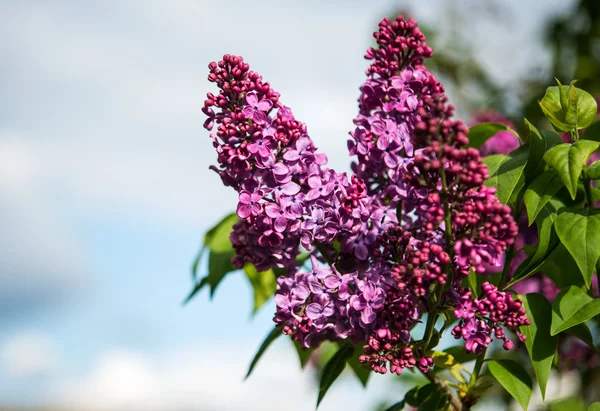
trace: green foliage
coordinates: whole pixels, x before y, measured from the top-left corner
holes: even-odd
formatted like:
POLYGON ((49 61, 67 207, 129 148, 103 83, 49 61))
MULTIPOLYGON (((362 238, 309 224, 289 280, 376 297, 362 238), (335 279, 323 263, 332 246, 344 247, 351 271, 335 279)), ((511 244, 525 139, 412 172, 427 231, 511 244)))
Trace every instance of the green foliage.
POLYGON ((297 352, 300 363, 301 368, 305 368, 305 367, 315 350, 312 348, 307 348, 305 347, 297 341, 293 341, 294 346, 297 352))
POLYGON ((596 115, 597 109, 597 105, 595 99, 588 93, 574 86, 575 81, 571 82, 570 86, 564 86, 557 80, 558 86, 548 87, 544 96, 539 104, 545 115, 556 129, 562 131, 572 131, 588 127, 593 121, 596 115))
POLYGON ((571 397, 555 401, 550 403, 548 407, 549 411, 586 411, 586 406, 582 399, 578 397, 571 397))
POLYGON ((572 199, 576 199, 577 187, 578 181, 587 160, 591 153, 599 148, 600 143, 587 140, 580 140, 572 144, 565 143, 552 147, 544 156, 545 161, 556 170, 571 194, 572 199))
POLYGON ((448 394, 442 390, 442 388, 437 384, 432 383, 419 387, 415 387, 408 392, 405 397, 405 402, 409 405, 416 407, 420 411, 432 411, 443 410, 447 406, 448 400, 448 394))
POLYGON ((545 130, 541 132, 526 119, 525 118, 525 123, 530 132, 527 141, 529 148, 529 158, 524 171, 526 183, 527 184, 531 183, 537 176, 545 170, 546 166, 546 162, 544 158, 545 153, 551 148, 563 142, 560 136, 554 132, 545 130))
POLYGON ((356 349, 352 356, 347 363, 363 386, 366 387, 369 379, 372 373, 369 364, 364 364, 359 361, 359 357, 363 354, 363 349, 356 349))
POLYGON ((600 210, 592 209, 583 209, 563 212, 556 218, 555 225, 556 231, 561 242, 569 252, 574 259, 583 275, 585 283, 589 287, 592 281, 592 277, 596 267, 596 263, 600 257, 600 210))
POLYGON ((319 392, 317 402, 317 408, 328 390, 336 379, 337 379, 344 369, 348 361, 352 356, 354 352, 354 347, 350 344, 346 344, 339 349, 332 358, 328 361, 323 370, 319 385, 319 392))
POLYGON ((595 299, 589 296, 585 291, 578 287, 574 286, 570 286, 560 292, 554 301, 552 307, 552 318, 551 335, 555 335, 559 333, 584 322, 599 314, 600 314, 600 299, 595 299))
POLYGON ((505 360, 492 360, 488 361, 488 368, 490 372, 496 379, 517 401, 520 404, 524 411, 526 411, 532 394, 532 382, 530 377, 524 369, 518 363, 511 360, 503 359, 505 360))
POLYGON ((267 349, 271 344, 274 341, 280 336, 282 335, 281 329, 276 327, 271 330, 262 343, 254 357, 250 365, 247 373, 244 379, 246 379, 250 376, 258 362, 267 349))
POLYGON ((550 331, 552 320, 552 306, 542 294, 532 293, 521 296, 525 308, 531 321, 530 325, 521 327, 521 332, 527 336, 525 343, 528 352, 530 356, 540 389, 543 398, 545 398, 546 386, 550 373, 557 347, 558 340, 558 336, 551 336, 550 331))
POLYGON ((483 123, 470 127, 468 135, 469 143, 466 147, 471 147, 478 148, 490 138, 496 134, 501 131, 508 131, 514 134, 519 139, 519 135, 507 125, 499 123, 489 122, 487 123, 483 123))
POLYGON ((557 171, 553 169, 549 169, 538 175, 524 192, 524 200, 527 211, 529 221, 529 225, 532 225, 540 212, 545 206, 548 201, 564 186, 563 182, 557 171))
POLYGON ((210 289, 211 299, 218 286, 225 276, 236 269, 231 263, 231 259, 236 255, 229 239, 229 234, 233 231, 232 227, 238 220, 237 214, 233 213, 226 216, 206 233, 201 250, 193 263, 192 272, 193 279, 195 280, 197 276, 197 272, 199 263, 206 250, 209 250, 208 274, 197 283, 184 301, 184 305, 188 302, 201 290, 208 285, 210 289))
POLYGON ((557 198, 552 198, 546 202, 537 215, 536 221, 538 229, 538 244, 534 253, 527 258, 524 262, 519 265, 507 287, 508 287, 532 275, 540 269, 547 261, 559 245, 558 237, 555 232, 553 225, 559 211, 564 208, 564 203, 557 198))
POLYGON ((586 168, 585 172, 587 177, 591 180, 600 180, 600 160, 597 160, 588 167, 586 168))
POLYGON ((591 405, 588 411, 600 411, 600 402, 596 402, 592 404, 591 405))
POLYGON ((504 204, 511 204, 518 201, 525 185, 525 177, 524 172, 529 156, 529 149, 528 145, 524 145, 507 155, 494 155, 486 157, 483 160, 488 167, 490 178, 486 181, 486 185, 497 188, 497 198, 504 204))
POLYGON ((262 272, 258 272, 253 264, 245 264, 244 271, 253 289, 254 298, 253 313, 255 313, 274 295, 276 288, 276 275, 272 269, 262 272))

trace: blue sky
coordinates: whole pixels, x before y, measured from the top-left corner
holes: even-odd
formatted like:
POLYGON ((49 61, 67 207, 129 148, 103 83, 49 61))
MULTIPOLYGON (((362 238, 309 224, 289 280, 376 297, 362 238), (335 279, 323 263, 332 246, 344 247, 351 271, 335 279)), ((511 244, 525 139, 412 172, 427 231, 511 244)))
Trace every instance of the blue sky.
MULTIPOLYGON (((189 1, 34 1, 0 0, 0 232, 0 405, 71 405, 109 409, 279 410, 285 400, 289 410, 311 410, 316 396, 312 375, 301 373, 289 345, 282 340, 269 352, 249 383, 241 384, 248 363, 271 323, 272 303, 250 320, 251 293, 243 277, 234 274, 223 283, 212 303, 205 292, 184 308, 179 304, 191 287, 189 269, 204 230, 235 207, 236 196, 207 168, 215 159, 200 110, 206 92, 212 89, 206 80, 207 64, 225 53, 239 54, 270 81, 297 116, 308 124, 310 134, 336 169, 347 169, 346 142, 365 65, 362 57, 380 18, 400 5, 424 21, 442 26, 449 7, 457 6, 471 15, 481 7, 476 0, 401 2, 382 1, 189 1)), ((573 2, 560 0, 523 2, 510 0, 498 19, 473 22, 465 27, 477 53, 499 82, 506 85, 543 63, 546 55, 538 43, 539 25, 529 23, 568 9, 573 2)), ((369 410, 374 398, 393 398, 389 379, 375 378, 365 396, 350 379, 334 388, 321 409, 369 410)))

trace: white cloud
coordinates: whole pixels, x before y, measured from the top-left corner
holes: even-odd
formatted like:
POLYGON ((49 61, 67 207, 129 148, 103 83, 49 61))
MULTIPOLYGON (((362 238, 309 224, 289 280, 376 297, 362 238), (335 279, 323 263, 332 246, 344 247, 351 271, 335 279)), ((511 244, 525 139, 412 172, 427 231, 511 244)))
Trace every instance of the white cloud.
MULTIPOLYGON (((250 378, 244 382, 243 378, 247 364, 253 353, 246 349, 250 344, 234 345, 228 343, 220 345, 210 345, 173 350, 164 355, 153 358, 129 351, 118 350, 107 353, 99 359, 93 370, 79 380, 64 381, 54 388, 55 393, 52 403, 80 408, 110 410, 134 409, 143 410, 180 409, 234 411, 277 411, 284 409, 291 411, 304 411, 314 409, 317 391, 313 371, 301 371, 292 349, 276 344, 266 353, 250 378)), ((380 401, 393 397, 394 393, 384 393, 390 381, 373 378, 369 391, 362 391, 357 381, 343 377, 331 389, 319 410, 323 411, 344 409, 353 410, 370 410, 380 401)))
POLYGON ((35 332, 23 332, 10 338, 3 343, 0 349, 0 372, 9 378, 22 379, 52 374, 60 365, 60 358, 56 347, 53 341, 46 335, 35 332))

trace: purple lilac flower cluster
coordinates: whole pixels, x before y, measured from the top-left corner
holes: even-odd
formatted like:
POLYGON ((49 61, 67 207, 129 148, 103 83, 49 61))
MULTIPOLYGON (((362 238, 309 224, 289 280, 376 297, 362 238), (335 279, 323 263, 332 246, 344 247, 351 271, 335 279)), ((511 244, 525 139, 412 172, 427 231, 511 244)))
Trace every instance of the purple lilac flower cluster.
MULTIPOLYGON (((400 374, 404 368, 418 367, 425 372, 433 363, 426 345, 415 345, 410 332, 425 313, 434 317, 439 306, 459 311, 470 303, 476 318, 495 332, 496 338, 505 339, 502 326, 514 329, 526 320, 519 301, 486 286, 483 297, 470 301, 470 294, 459 285, 472 269, 481 273, 487 264, 497 263, 518 232, 509 207, 502 205, 483 183, 489 175, 477 149, 466 148, 468 128, 461 122, 451 119, 454 109, 447 101, 442 84, 421 64, 432 54, 415 22, 399 17, 393 21, 383 19, 374 35, 378 46, 367 51, 366 58, 372 60, 359 100, 359 113, 348 145, 350 154, 357 157, 351 178, 324 167, 327 157, 317 152, 304 124, 295 119, 290 109, 282 105, 276 92, 239 57, 227 55, 219 63, 211 63, 209 79, 220 87, 219 95, 209 93, 203 110, 208 117, 205 127, 210 130, 217 124, 217 132, 211 135, 218 154, 219 167, 213 167, 225 184, 239 191, 238 216, 231 239, 237 254, 233 262, 239 267, 250 262, 260 271, 276 266, 288 269, 286 275, 277 279, 275 323, 305 347, 314 347, 324 340, 350 339, 365 346, 360 361, 369 364, 375 372, 400 374), (298 270, 295 259, 301 247, 311 252, 312 270, 298 270), (318 253, 331 265, 323 266, 318 253)), ((486 347, 492 338, 477 339, 477 347, 486 347)), ((465 343, 473 349, 474 338, 467 334, 465 343)), ((459 328, 470 332, 469 324, 461 320, 459 328)), ((475 334, 492 335, 480 326, 475 334)))
POLYGON ((531 324, 527 317, 521 301, 513 298, 511 294, 500 291, 493 285, 487 282, 482 285, 483 295, 472 300, 470 290, 464 293, 461 298, 461 304, 455 309, 454 314, 460 321, 451 332, 456 339, 464 338, 465 342, 465 350, 470 353, 481 354, 486 347, 492 342, 492 331, 495 337, 504 341, 503 347, 508 350, 512 349, 514 345, 512 341, 507 338, 502 327, 507 327, 517 335, 522 342, 526 337, 518 331, 518 327, 531 324))
POLYGON ((359 260, 366 260, 379 231, 396 222, 395 213, 387 213, 377 201, 366 197, 364 182, 353 176, 350 182, 345 174, 323 167, 327 161, 326 155, 317 152, 315 145, 308 135, 305 124, 295 119, 290 109, 280 103, 278 94, 238 56, 225 55, 221 61, 209 64, 209 81, 216 83, 220 90, 218 95, 208 93, 203 110, 208 117, 204 127, 211 131, 216 123, 217 129, 211 136, 218 155, 219 168, 212 167, 221 177, 224 184, 237 190, 239 194, 237 213, 240 219, 235 225, 231 240, 237 254, 233 264, 239 267, 251 262, 260 271, 276 266, 293 270, 300 245, 309 252, 315 242, 331 244, 335 238, 341 243, 342 251, 352 254, 359 260))

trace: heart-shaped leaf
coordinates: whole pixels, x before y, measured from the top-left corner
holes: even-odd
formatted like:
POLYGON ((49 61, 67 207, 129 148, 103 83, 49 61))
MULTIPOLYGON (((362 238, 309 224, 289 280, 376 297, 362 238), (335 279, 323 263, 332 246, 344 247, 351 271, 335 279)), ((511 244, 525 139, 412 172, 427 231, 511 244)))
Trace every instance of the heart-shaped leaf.
POLYGON ((556 170, 571 194, 572 199, 576 198, 578 180, 590 154, 597 150, 600 145, 600 143, 587 140, 580 140, 572 144, 565 143, 554 146, 544 155, 544 160, 552 167, 556 170))
POLYGON ((553 224, 560 240, 572 256, 583 275, 586 285, 590 286, 597 261, 600 257, 600 209, 587 209, 561 212, 553 224))
POLYGON ((582 323, 599 314, 600 314, 600 299, 594 299, 579 287, 574 286, 570 286, 558 294, 552 305, 552 318, 551 335, 555 335, 570 328, 582 323))

